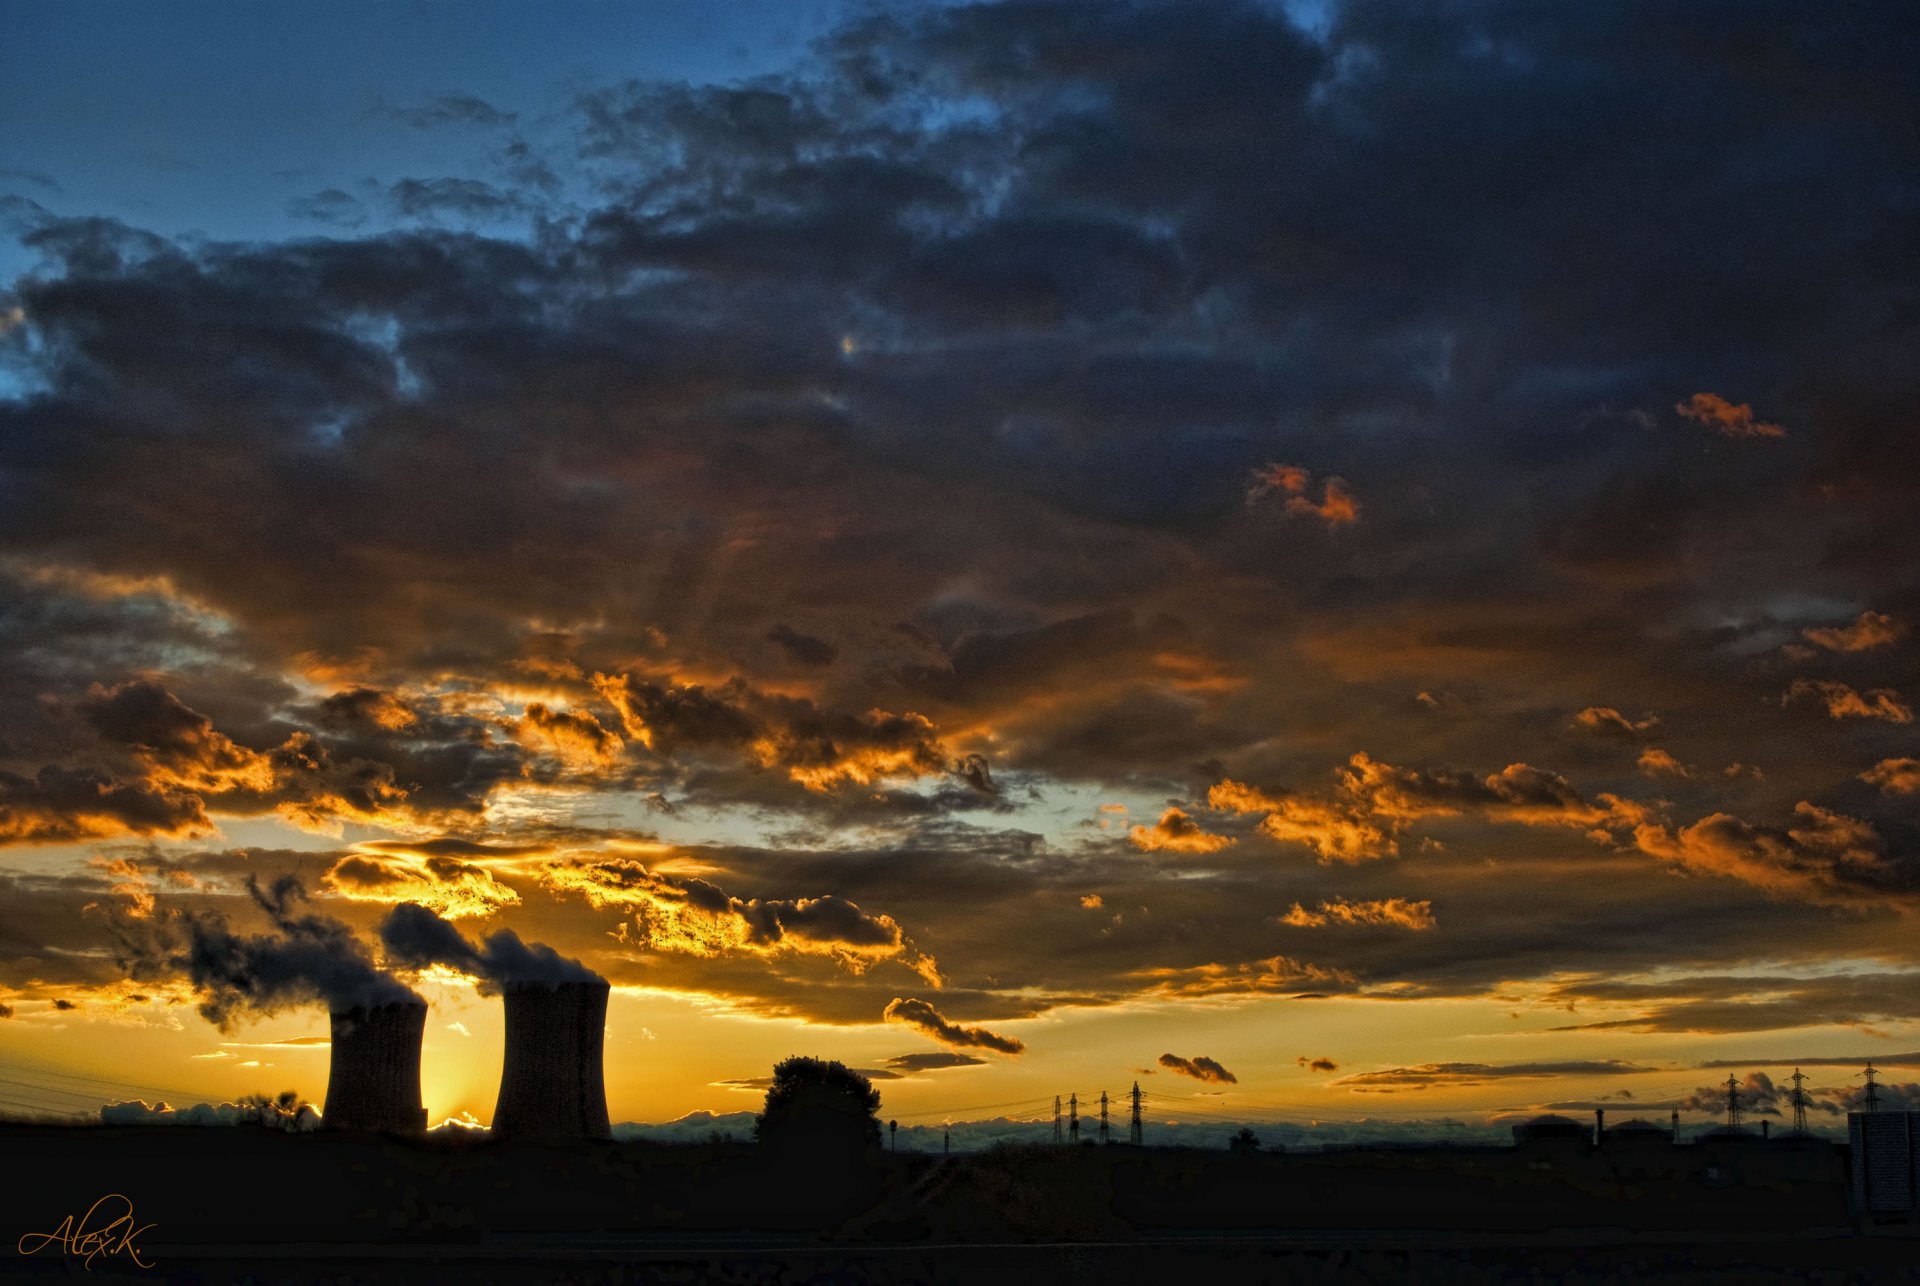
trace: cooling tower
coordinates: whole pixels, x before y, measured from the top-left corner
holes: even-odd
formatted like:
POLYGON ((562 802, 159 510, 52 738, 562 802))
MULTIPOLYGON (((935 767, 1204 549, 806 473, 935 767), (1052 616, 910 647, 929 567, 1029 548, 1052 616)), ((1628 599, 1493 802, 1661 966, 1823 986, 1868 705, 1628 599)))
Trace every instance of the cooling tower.
POLYGON ((505 1011, 505 1047, 500 1091, 491 1129, 496 1137, 517 1136, 608 1138, 610 1132, 603 1077, 604 1027, 610 987, 605 981, 570 981, 557 983, 511 982, 503 988, 505 1011))
POLYGON ((420 1090, 420 1053, 427 1008, 424 1003, 409 1001, 357 1007, 332 1013, 330 1072, 322 1120, 325 1127, 417 1135, 426 1129, 426 1114, 420 1090))

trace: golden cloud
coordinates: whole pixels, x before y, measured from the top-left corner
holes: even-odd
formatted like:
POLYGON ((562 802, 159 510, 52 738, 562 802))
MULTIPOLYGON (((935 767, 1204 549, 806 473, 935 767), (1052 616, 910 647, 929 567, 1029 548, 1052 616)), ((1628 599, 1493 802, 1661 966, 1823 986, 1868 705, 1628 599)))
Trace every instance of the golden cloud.
POLYGON ((351 854, 335 862, 322 879, 323 888, 349 900, 391 904, 415 902, 448 919, 484 916, 522 900, 515 890, 497 880, 488 869, 447 855, 412 856, 351 854))
POLYGON ((1235 843, 1233 838, 1207 832, 1185 812, 1177 807, 1169 807, 1153 826, 1135 825, 1129 830, 1129 838, 1134 845, 1144 851, 1167 851, 1186 854, 1205 854, 1218 851, 1235 843))
POLYGON ((1872 768, 1860 774, 1859 778, 1877 787, 1886 795, 1909 795, 1920 793, 1920 760, 1912 757, 1884 758, 1872 768))
POLYGON ((1875 719, 1904 724, 1913 721, 1913 710, 1901 698, 1899 693, 1891 689, 1874 689, 1863 693, 1842 682, 1801 678, 1793 681, 1781 699, 1783 706, 1801 697, 1811 696, 1822 702, 1833 719, 1856 718, 1875 719))
POLYGON ((917 949, 897 922, 885 914, 869 914, 851 901, 832 895, 784 900, 740 899, 699 878, 665 875, 629 858, 549 862, 542 870, 541 881, 554 890, 582 894, 594 907, 617 906, 629 914, 617 933, 622 940, 648 949, 708 957, 735 954, 773 955, 784 952, 825 957, 856 974, 883 960, 899 963, 919 974, 931 987, 943 985, 935 960, 917 949))
POLYGON ((607 728, 589 711, 578 709, 554 709, 541 702, 531 702, 526 707, 523 717, 511 725, 516 738, 531 748, 549 750, 570 767, 581 769, 605 768, 617 761, 625 747, 621 737, 607 728))
POLYGON ((1668 776, 1686 778, 1691 776, 1691 770, 1672 755, 1664 749, 1649 747, 1641 753, 1637 760, 1637 765, 1643 773, 1649 776, 1668 776))
POLYGON ((1850 626, 1806 628, 1802 633, 1808 640, 1830 650, 1842 652, 1857 652, 1891 644, 1905 635, 1908 626, 1887 615, 1865 610, 1850 626))
POLYGON ((1361 506, 1342 478, 1332 477, 1323 481, 1319 502, 1310 498, 1311 473, 1300 466, 1271 463, 1254 470, 1247 495, 1250 504, 1258 501, 1270 492, 1279 492, 1285 496, 1284 508, 1287 513, 1318 518, 1330 529, 1357 522, 1361 506))
POLYGON ((1773 897, 1837 903, 1915 905, 1915 896, 1886 886, 1880 838, 1868 823, 1802 801, 1795 806, 1794 822, 1782 830, 1755 826, 1725 813, 1716 813, 1677 831, 1649 822, 1634 830, 1634 841, 1641 851, 1689 870, 1737 879, 1773 897))
POLYGON ((1734 404, 1714 393, 1700 391, 1674 408, 1679 415, 1700 424, 1725 437, 1740 439, 1783 439, 1788 435, 1781 425, 1759 421, 1748 404, 1734 404))
POLYGON ((1281 919, 1282 923, 1295 927, 1323 927, 1331 924, 1392 926, 1417 931, 1432 929, 1436 924, 1429 901, 1392 898, 1351 902, 1341 897, 1319 902, 1317 911, 1309 911, 1297 901, 1281 919))

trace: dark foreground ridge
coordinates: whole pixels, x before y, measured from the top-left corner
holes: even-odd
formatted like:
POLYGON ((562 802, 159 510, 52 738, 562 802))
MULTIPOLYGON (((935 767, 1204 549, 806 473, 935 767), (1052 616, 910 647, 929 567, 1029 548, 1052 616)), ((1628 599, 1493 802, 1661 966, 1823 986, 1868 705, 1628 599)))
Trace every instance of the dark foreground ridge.
POLYGON ((109 1192, 124 1193, 140 1225, 143 1268, 104 1256, 87 1280, 157 1282, 623 1282, 1162 1281, 1185 1275, 1213 1282, 1326 1281, 1387 1282, 1920 1282, 1920 1240, 1913 1225, 1864 1222, 1849 1209, 1844 1149, 1816 1139, 1648 1150, 1393 1149, 1293 1154, 1104 1146, 1010 1148, 953 1156, 866 1151, 830 1159, 765 1153, 751 1145, 460 1139, 406 1142, 353 1132, 291 1134, 260 1128, 3 1126, 0 1137, 17 1196, 8 1204, 8 1273, 50 1277, 80 1270, 54 1248, 19 1256, 13 1239, 49 1230, 109 1192))

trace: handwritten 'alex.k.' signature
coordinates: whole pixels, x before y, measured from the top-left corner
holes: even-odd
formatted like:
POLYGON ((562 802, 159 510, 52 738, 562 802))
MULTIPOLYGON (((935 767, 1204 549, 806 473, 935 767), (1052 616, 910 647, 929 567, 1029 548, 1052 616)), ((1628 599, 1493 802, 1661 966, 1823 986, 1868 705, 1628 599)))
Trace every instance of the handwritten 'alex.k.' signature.
POLYGON ((141 1258, 135 1239, 156 1225, 136 1223, 131 1202, 124 1194, 112 1193, 99 1198, 79 1220, 69 1214, 53 1232, 24 1234, 16 1246, 21 1255, 33 1255, 52 1245, 59 1245, 65 1255, 80 1257, 89 1272, 97 1257, 125 1254, 140 1268, 149 1268, 153 1265, 141 1258))

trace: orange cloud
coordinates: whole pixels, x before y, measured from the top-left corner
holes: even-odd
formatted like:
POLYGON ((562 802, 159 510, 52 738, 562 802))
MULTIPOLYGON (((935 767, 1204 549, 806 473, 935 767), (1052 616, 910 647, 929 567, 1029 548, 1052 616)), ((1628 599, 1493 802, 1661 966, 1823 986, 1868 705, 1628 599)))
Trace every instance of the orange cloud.
POLYGON ((1590 706, 1575 714, 1571 723, 1576 727, 1599 735, 1631 740, 1659 725, 1659 719, 1651 714, 1638 721, 1630 719, 1615 708, 1590 706))
POLYGON ((273 786, 274 772, 268 756, 238 744, 214 728, 210 719, 180 702, 170 691, 148 680, 134 680, 109 689, 94 683, 76 708, 82 717, 105 741, 129 754, 143 769, 151 786, 214 793, 236 790, 267 790, 273 786))
POLYGON ((624 747, 623 739, 607 728, 589 711, 577 709, 552 709, 540 701, 526 705, 524 717, 512 725, 515 735, 525 745, 550 750, 570 766, 582 768, 606 767, 617 761, 624 747))
POLYGON ((1242 813, 1277 811, 1282 806, 1280 799, 1247 784, 1228 779, 1211 787, 1208 794, 1208 804, 1212 809, 1242 813))
POLYGON ((1310 472, 1300 466, 1273 463, 1254 469, 1248 496, 1249 502, 1273 490, 1278 490, 1289 496, 1300 496, 1305 494, 1311 479, 1310 472))
POLYGON ((1859 652, 1890 644, 1907 634, 1907 625, 1885 614, 1865 610, 1850 626, 1809 628, 1802 631, 1804 637, 1824 648, 1841 652, 1859 652))
POLYGON ((1212 807, 1243 813, 1265 811, 1261 829, 1279 840, 1306 843, 1323 861, 1357 862, 1398 855, 1397 835, 1418 819, 1469 815, 1525 825, 1620 829, 1648 820, 1645 806, 1605 793, 1588 803, 1565 777, 1518 762, 1483 778, 1464 773, 1403 768, 1377 761, 1361 751, 1334 773, 1339 785, 1329 796, 1276 796, 1228 779, 1209 790, 1209 802, 1212 807))
POLYGON ((1635 828, 1633 839, 1642 852, 1689 870, 1737 879, 1774 897, 1845 903, 1884 903, 1891 897, 1911 905, 1915 899, 1884 887, 1885 868, 1878 834, 1865 822, 1802 801, 1795 806, 1794 823, 1784 829, 1757 827, 1725 813, 1715 813, 1677 832, 1651 822, 1635 828))
POLYGON ((1374 815, 1402 823, 1425 817, 1469 814, 1526 825, 1589 827, 1630 825, 1644 819, 1646 811, 1642 805, 1607 794, 1597 795, 1598 805, 1587 802, 1564 776, 1517 762, 1481 779, 1462 773, 1403 768, 1381 762, 1357 752, 1342 771, 1342 789, 1364 802, 1374 815))
POLYGON ((1146 851, 1166 851, 1190 854, 1212 853, 1236 843, 1231 837, 1208 833, 1186 813, 1177 807, 1169 807, 1153 826, 1135 825, 1129 830, 1129 838, 1136 847, 1146 851))
POLYGON ((1321 987, 1333 984, 1351 987, 1358 984, 1356 976, 1349 971, 1316 965, 1284 954, 1250 961, 1209 963, 1185 967, 1157 967, 1134 971, 1132 976, 1149 980, 1151 993, 1172 997, 1298 992, 1304 987, 1321 987))
POLYGON ((1883 759, 1872 768, 1860 774, 1860 779, 1878 787, 1884 793, 1890 795, 1909 795, 1920 793, 1920 759, 1909 757, 1883 759))
POLYGON ((1913 721, 1913 711, 1900 697, 1899 693, 1891 689, 1875 689, 1862 693, 1841 682, 1800 678, 1793 681, 1782 697, 1782 705, 1804 696, 1813 696, 1824 703, 1829 714, 1833 719, 1856 718, 1878 719, 1903 724, 1913 721))
POLYGON ((620 716, 625 734, 657 754, 671 756, 684 751, 716 751, 736 755, 765 768, 778 769, 809 790, 825 793, 847 783, 866 785, 885 778, 933 776, 958 771, 971 780, 983 780, 984 760, 970 776, 945 753, 932 722, 916 712, 895 713, 876 708, 857 714, 822 709, 807 699, 758 690, 737 679, 718 687, 664 684, 640 676, 595 674, 591 682, 620 716))
POLYGON ((1749 404, 1733 404, 1712 392, 1702 392, 1675 406, 1676 412, 1686 419, 1692 420, 1723 436, 1739 439, 1783 439, 1788 435, 1781 425, 1757 421, 1749 404))
POLYGON ((1395 855, 1398 848, 1387 833, 1366 820, 1352 806, 1333 801, 1291 795, 1276 796, 1229 778, 1209 789, 1208 802, 1213 809, 1241 813, 1265 812, 1260 829, 1279 841, 1304 843, 1314 850, 1321 862, 1357 862, 1395 855))
POLYGON ((628 858, 548 863, 541 880, 552 890, 583 894, 594 907, 618 906, 631 916, 616 932, 620 940, 645 949, 708 957, 737 953, 772 955, 783 952, 827 957, 856 974, 880 961, 895 961, 915 971, 934 988, 943 985, 935 960, 917 949, 891 916, 870 914, 846 899, 834 896, 773 900, 735 898, 702 879, 665 875, 628 858))
POLYGON ((1425 900, 1415 901, 1398 898, 1352 902, 1342 898, 1320 902, 1317 911, 1308 911, 1297 901, 1281 919, 1282 923, 1295 927, 1322 927, 1332 924, 1390 926, 1416 931, 1431 929, 1436 923, 1431 911, 1431 903, 1425 900))
POLYGON ((1287 513, 1315 517, 1325 522, 1329 529, 1358 522, 1360 504, 1342 479, 1333 476, 1323 481, 1319 502, 1310 499, 1311 474, 1301 466, 1272 463, 1254 470, 1247 495, 1248 503, 1254 503, 1272 491, 1286 495, 1284 508, 1287 513))
POLYGON ((61 843, 127 836, 203 837, 214 830, 201 798, 189 792, 137 782, 118 782, 94 770, 47 766, 31 777, 0 771, 0 844, 33 843, 61 843))
POLYGON ((1648 776, 1670 776, 1684 778, 1691 776, 1691 770, 1664 749, 1649 747, 1638 756, 1637 764, 1641 771, 1648 776))
POLYGON ((414 901, 447 919, 484 916, 520 901, 519 893, 496 879, 488 869, 444 854, 423 857, 351 854, 334 863, 322 879, 323 888, 348 900, 392 904, 414 901))

